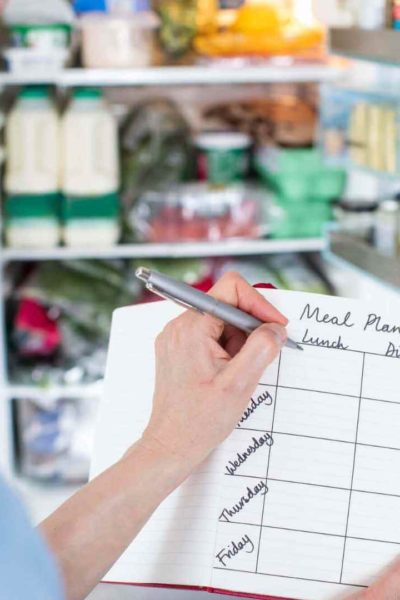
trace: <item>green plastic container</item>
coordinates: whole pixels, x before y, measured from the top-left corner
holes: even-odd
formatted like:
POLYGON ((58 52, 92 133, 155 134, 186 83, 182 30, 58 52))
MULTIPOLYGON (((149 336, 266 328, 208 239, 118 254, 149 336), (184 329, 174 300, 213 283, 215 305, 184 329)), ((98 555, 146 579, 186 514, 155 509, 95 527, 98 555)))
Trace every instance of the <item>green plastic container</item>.
POLYGON ((324 162, 322 155, 318 149, 287 149, 265 148, 257 154, 255 165, 260 176, 285 203, 317 201, 315 202, 330 202, 340 197, 343 193, 346 183, 346 172, 339 168, 327 166, 324 162))
POLYGON ((286 216, 278 223, 272 235, 276 238, 299 238, 320 237, 323 233, 326 223, 333 219, 333 208, 332 204, 318 201, 308 202, 283 202, 277 198, 277 203, 281 206, 286 216))
POLYGON ((196 137, 195 144, 197 151, 197 167, 199 180, 205 180, 214 185, 225 185, 244 180, 248 174, 249 164, 249 155, 251 144, 251 138, 245 134, 234 132, 206 132, 196 137))

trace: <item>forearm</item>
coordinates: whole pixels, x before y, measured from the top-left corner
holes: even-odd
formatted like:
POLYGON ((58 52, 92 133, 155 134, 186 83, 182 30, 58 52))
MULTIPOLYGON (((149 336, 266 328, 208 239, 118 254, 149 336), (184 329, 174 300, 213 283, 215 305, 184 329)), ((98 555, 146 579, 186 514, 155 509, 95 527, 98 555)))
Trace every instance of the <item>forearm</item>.
POLYGON ((179 485, 186 475, 173 457, 144 448, 142 444, 138 442, 124 458, 86 486, 45 521, 41 524, 41 528, 57 560, 64 578, 68 600, 82 600, 93 589, 136 536, 159 504, 179 485))

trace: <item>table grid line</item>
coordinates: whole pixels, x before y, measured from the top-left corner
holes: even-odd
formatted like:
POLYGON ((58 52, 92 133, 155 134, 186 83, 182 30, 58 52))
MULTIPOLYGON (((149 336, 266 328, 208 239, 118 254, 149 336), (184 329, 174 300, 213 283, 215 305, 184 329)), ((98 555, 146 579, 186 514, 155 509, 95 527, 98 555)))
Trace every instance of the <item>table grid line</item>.
MULTIPOLYGON (((346 398, 359 399, 359 396, 342 393, 328 391, 308 388, 303 388, 291 386, 280 385, 267 383, 260 383, 257 385, 264 387, 278 388, 290 390, 295 390, 314 393, 338 396, 346 398)), ((361 400, 367 400, 367 401, 388 403, 395 404, 400 404, 400 401, 383 399, 379 398, 374 398, 363 396, 361 400)))
MULTIPOLYGON (((279 359, 277 373, 277 378, 276 380, 277 386, 275 390, 275 397, 273 405, 273 411, 271 429, 271 437, 273 441, 273 430, 275 415, 277 401, 279 388, 278 386, 279 382, 280 369, 281 365, 281 359, 282 353, 279 353, 279 359)), ((257 555, 255 572, 256 574, 258 570, 258 566, 260 550, 262 533, 262 527, 264 515, 266 499, 266 493, 263 497, 263 503, 261 517, 260 525, 259 542, 258 544, 257 555)), ((268 454, 267 465, 265 479, 266 484, 268 480, 268 478, 270 461, 272 446, 270 446, 268 454)))
MULTIPOLYGON (((353 461, 350 487, 342 487, 286 480, 269 477, 272 445, 269 449, 266 476, 242 475, 238 473, 231 474, 225 473, 226 476, 242 477, 282 483, 305 485, 349 492, 349 497, 345 530, 344 534, 323 533, 316 531, 312 531, 268 525, 264 525, 264 516, 267 499, 265 494, 263 501, 261 520, 261 525, 236 521, 229 521, 229 523, 244 526, 259 527, 260 531, 255 571, 215 566, 214 569, 254 574, 298 580, 361 588, 367 588, 368 586, 347 582, 343 580, 347 540, 353 540, 394 545, 400 547, 400 542, 359 537, 348 535, 351 510, 352 493, 358 493, 400 498, 400 494, 395 494, 357 489, 353 487, 358 446, 368 447, 394 451, 400 451, 400 448, 358 442, 361 412, 363 400, 373 402, 380 402, 400 405, 400 401, 366 397, 363 394, 366 358, 368 356, 374 356, 394 359, 399 358, 374 352, 368 352, 350 349, 325 348, 331 350, 338 350, 353 353, 362 354, 362 363, 360 389, 359 396, 321 390, 279 385, 281 367, 282 353, 280 353, 277 374, 276 383, 258 383, 263 387, 270 387, 275 389, 275 398, 273 410, 271 429, 259 429, 247 427, 237 427, 237 430, 260 432, 267 432, 273 435, 289 436, 324 441, 350 444, 354 445, 353 461), (343 551, 339 581, 282 575, 259 571, 259 560, 262 541, 262 531, 268 529, 278 530, 340 538, 343 539, 343 551), (279 389, 295 390, 320 394, 325 394, 358 400, 357 422, 355 436, 355 441, 344 440, 291 433, 274 431, 275 418, 279 389)), ((313 344, 301 343, 302 346, 317 347, 313 344)), ((223 523, 227 521, 218 520, 223 523)))
POLYGON ((351 507, 352 491, 354 480, 355 466, 356 462, 357 446, 358 435, 360 419, 361 408, 363 387, 364 373, 365 363, 365 352, 363 355, 361 375, 360 390, 358 412, 356 428, 356 432, 354 448, 353 463, 352 474, 351 478, 349 499, 347 516, 345 533, 344 540, 342 560, 341 570, 340 577, 340 582, 342 582, 347 540, 349 522, 351 507))
POLYGON ((371 444, 363 442, 358 442, 346 440, 331 438, 322 437, 303 434, 284 432, 268 429, 259 429, 253 428, 237 427, 235 431, 251 431, 261 433, 268 433, 278 435, 304 438, 337 443, 341 443, 353 445, 356 443, 360 446, 383 449, 385 450, 400 451, 400 448, 379 445, 377 444, 371 444))
POLYGON ((330 350, 335 350, 341 352, 354 353, 366 355, 377 356, 382 358, 386 358, 396 360, 400 360, 397 356, 388 356, 388 355, 375 352, 359 350, 347 348, 348 349, 340 348, 333 348, 325 346, 318 346, 318 345, 301 342, 299 342, 299 345, 321 349, 330 350))
MULTIPOLYGON (((345 487, 322 484, 313 483, 301 481, 287 480, 276 478, 268 477, 268 481, 272 481, 274 482, 301 485, 330 489, 350 492, 350 487, 345 487)), ((397 494, 382 492, 352 488, 352 492, 385 496, 389 497, 400 498, 400 494, 397 494)), ((256 479, 260 480, 264 480, 264 477, 262 476, 243 474, 233 474, 225 473, 224 475, 228 477, 234 477, 256 479)))
MULTIPOLYGON (((336 534, 324 532, 300 529, 280 526, 266 525, 262 525, 262 529, 268 529, 293 532, 297 533, 301 533, 324 536, 327 537, 333 537, 343 539, 345 534, 336 534)), ((367 538, 355 536, 347 536, 347 539, 370 542, 389 544, 396 546, 400 546, 400 542, 371 538, 367 538)), ((250 527, 259 527, 258 523, 251 523, 235 521, 226 521, 219 519, 218 523, 227 523, 235 525, 245 526, 250 527)))

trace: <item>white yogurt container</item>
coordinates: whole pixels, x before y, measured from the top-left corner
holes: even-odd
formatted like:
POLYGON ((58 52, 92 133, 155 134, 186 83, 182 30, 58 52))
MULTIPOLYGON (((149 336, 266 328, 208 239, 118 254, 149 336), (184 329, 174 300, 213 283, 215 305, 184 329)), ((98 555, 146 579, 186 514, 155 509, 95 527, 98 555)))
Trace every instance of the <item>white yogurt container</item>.
POLYGON ((126 15, 99 13, 90 13, 81 17, 80 22, 82 37, 82 61, 85 67, 92 68, 126 68, 145 67, 152 64, 154 49, 154 32, 158 25, 158 19, 151 13, 144 12, 130 15, 126 15))

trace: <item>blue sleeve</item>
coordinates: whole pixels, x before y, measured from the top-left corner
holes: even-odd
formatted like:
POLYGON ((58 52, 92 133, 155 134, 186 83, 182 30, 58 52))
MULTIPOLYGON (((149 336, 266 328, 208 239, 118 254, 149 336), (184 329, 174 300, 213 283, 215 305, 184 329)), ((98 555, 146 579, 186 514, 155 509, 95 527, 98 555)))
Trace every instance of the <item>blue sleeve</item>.
POLYGON ((27 516, 21 504, 2 479, 0 477, 0 575, 1 597, 11 600, 60 600, 64 598, 61 579, 57 566, 40 534, 31 527, 27 516))

